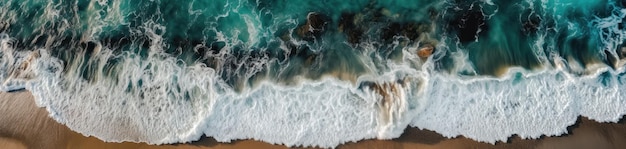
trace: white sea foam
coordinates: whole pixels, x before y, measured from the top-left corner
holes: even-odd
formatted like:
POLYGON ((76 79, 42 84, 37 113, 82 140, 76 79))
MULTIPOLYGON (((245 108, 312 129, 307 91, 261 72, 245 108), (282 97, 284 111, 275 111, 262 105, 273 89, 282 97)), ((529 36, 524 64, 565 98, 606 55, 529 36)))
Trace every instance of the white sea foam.
POLYGON ((601 122, 616 122, 626 111, 624 93, 619 91, 624 89, 622 77, 614 77, 619 73, 609 70, 601 70, 605 72, 610 73, 612 77, 606 86, 601 83, 597 75, 582 77, 573 77, 562 71, 545 71, 529 75, 514 71, 509 72, 510 77, 503 79, 488 78, 470 81, 452 77, 439 75, 431 77, 424 98, 432 99, 426 110, 414 119, 410 125, 436 131, 448 137, 453 137, 461 135, 480 141, 495 143, 495 141, 506 141, 509 136, 516 134, 523 138, 537 138, 543 135, 551 136, 560 135, 568 132, 566 128, 575 123, 577 116, 582 115, 601 122))
MULTIPOLYGON (((74 130, 89 136, 95 136, 104 140, 117 142, 126 141, 147 142, 157 144, 166 143, 185 142, 197 139, 202 135, 201 130, 198 126, 206 116, 210 114, 210 110, 217 97, 213 85, 215 80, 213 71, 203 66, 196 65, 187 67, 179 67, 173 58, 158 58, 158 51, 153 51, 147 61, 141 59, 137 56, 127 55, 119 67, 113 68, 116 72, 117 80, 108 78, 101 70, 94 81, 83 80, 80 75, 61 75, 61 62, 54 58, 42 56, 37 66, 40 70, 37 74, 41 80, 31 81, 31 85, 26 87, 36 96, 38 105, 46 107, 54 119, 74 130)), ((103 50, 95 55, 106 57, 108 50, 103 50)), ((106 61, 106 58, 91 60, 98 61, 106 61)))
MULTIPOLYGON (((63 63, 43 51, 35 66, 37 79, 32 80, 26 88, 32 91, 39 105, 47 108, 53 118, 74 130, 109 141, 134 141, 155 144, 194 141, 204 134, 215 137, 219 141, 251 138, 288 145, 315 145, 323 147, 332 147, 345 142, 371 138, 387 139, 399 136, 407 125, 433 130, 449 137, 461 135, 480 141, 492 142, 506 139, 515 133, 525 138, 536 138, 542 135, 559 135, 567 132, 567 126, 572 125, 580 114, 602 122, 617 121, 626 111, 622 82, 626 81, 620 75, 624 70, 600 69, 597 73, 581 77, 571 75, 561 70, 549 70, 534 72, 513 69, 502 78, 484 78, 468 79, 433 72, 416 74, 422 71, 401 71, 407 67, 398 66, 395 73, 388 73, 379 80, 374 77, 363 77, 358 81, 389 82, 409 76, 419 76, 418 81, 425 81, 423 89, 416 82, 403 88, 392 108, 383 109, 379 94, 355 86, 351 83, 329 78, 316 81, 302 81, 298 86, 283 86, 264 81, 256 88, 237 93, 218 81, 213 70, 201 65, 179 66, 173 58, 158 57, 159 50, 153 49, 147 61, 127 54, 120 67, 116 67, 119 80, 113 82, 101 73, 93 83, 76 76, 59 74, 63 63), (383 113, 395 114, 390 122, 383 113), (604 85, 598 78, 608 78, 604 85), (608 77, 597 77, 604 73, 609 73, 608 77)), ((97 55, 104 57, 111 56, 102 49, 97 55)), ((104 61, 107 59, 94 59, 94 61, 104 61)))
POLYGON ((0 32, 0 72, 5 72, 0 74, 0 80, 2 81, 0 86, 0 90, 5 91, 10 91, 24 89, 27 81, 24 77, 28 75, 32 70, 27 68, 26 69, 19 67, 25 63, 31 63, 27 62, 30 52, 24 51, 19 51, 15 50, 15 44, 17 44, 15 40, 11 38, 6 34, 0 32))
MULTIPOLYGON (((417 103, 403 99, 412 95, 411 83, 401 86, 395 86, 400 90, 399 98, 384 105, 380 101, 380 95, 354 87, 352 83, 329 78, 316 81, 304 80, 296 86, 282 86, 267 82, 260 83, 259 87, 239 93, 217 80, 214 70, 202 65, 179 66, 174 58, 162 57, 159 47, 153 46, 147 59, 128 53, 124 54, 119 66, 110 69, 117 72, 113 80, 106 71, 98 71, 93 80, 86 80, 73 71, 62 74, 64 63, 53 57, 44 49, 38 50, 42 54, 30 68, 36 69, 36 79, 29 80, 26 88, 33 93, 39 106, 46 107, 52 118, 74 130, 86 135, 114 142, 124 141, 145 142, 153 144, 184 142, 195 140, 204 134, 225 142, 235 139, 255 138, 260 140, 292 146, 297 145, 314 145, 324 147, 332 147, 345 142, 371 138, 388 139, 398 137, 409 122, 417 103)), ((96 70, 103 70, 108 59, 113 57, 111 50, 97 50, 90 60, 76 60, 80 62, 87 61, 98 64, 96 70)), ((389 73, 387 82, 393 82, 399 73, 389 73)), ((158 36, 153 36, 151 45, 160 45, 158 36)), ((66 66, 75 68, 79 64, 70 64, 66 66)), ((11 81, 15 79, 2 78, 11 81)), ((149 36, 154 33, 146 32, 149 36)))
MULTIPOLYGON (((213 114, 206 119, 208 126, 205 132, 208 136, 213 136, 219 141, 229 141, 233 139, 244 139, 253 138, 274 143, 284 144, 289 146, 300 145, 315 145, 323 147, 332 147, 343 142, 360 140, 364 138, 374 138, 378 136, 379 131, 388 131, 377 129, 381 122, 378 115, 379 111, 375 98, 363 98, 360 92, 347 83, 332 79, 328 79, 318 82, 303 82, 300 86, 285 87, 264 83, 256 90, 240 95, 221 96, 219 102, 215 106, 213 114)), ((395 136, 380 136, 388 138, 395 137, 399 134, 395 136)))
MULTIPOLYGON (((100 81, 90 84, 85 81, 63 81, 64 77, 54 72, 38 73, 45 78, 28 87, 35 95, 39 104, 48 108, 53 118, 79 132, 109 141, 136 141, 157 144, 192 141, 204 134, 215 137, 219 141, 227 142, 231 140, 252 138, 290 146, 299 145, 315 145, 323 147, 332 147, 345 142, 371 138, 389 139, 399 136, 407 125, 433 130, 449 137, 461 135, 480 141, 492 142, 506 139, 515 133, 525 138, 536 138, 542 135, 559 135, 567 132, 567 127, 575 122, 578 114, 603 122, 618 120, 626 111, 622 84, 624 80, 618 75, 623 69, 616 72, 607 69, 599 71, 610 73, 609 81, 604 86, 598 79, 599 73, 584 77, 571 76, 560 70, 529 73, 514 68, 505 78, 462 79, 447 75, 434 74, 429 77, 422 94, 405 94, 391 110, 397 110, 394 121, 385 121, 378 94, 356 88, 351 83, 329 78, 317 81, 303 81, 300 85, 287 87, 264 82, 257 88, 241 93, 236 93, 226 87, 217 87, 220 83, 212 78, 211 69, 199 65, 183 69, 166 59, 150 61, 151 68, 137 60, 129 59, 124 65, 121 75, 129 79, 116 82, 136 82, 140 79, 144 79, 143 99, 138 93, 124 91, 127 84, 118 85, 108 81, 100 81), (181 96, 168 91, 173 86, 181 87, 182 91, 192 91, 192 100, 184 100, 181 96), (147 75, 151 71, 154 75, 147 75)), ((36 66, 52 68, 62 66, 50 59, 36 66)), ((42 59, 49 58, 42 54, 42 59)))

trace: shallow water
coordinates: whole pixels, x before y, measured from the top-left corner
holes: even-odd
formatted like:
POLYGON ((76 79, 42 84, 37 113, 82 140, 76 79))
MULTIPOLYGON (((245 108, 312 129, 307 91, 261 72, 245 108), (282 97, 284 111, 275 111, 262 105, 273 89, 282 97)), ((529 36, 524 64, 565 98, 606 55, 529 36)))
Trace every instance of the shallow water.
POLYGON ((0 2, 0 89, 4 91, 27 89, 35 95, 38 106, 46 107, 54 119, 75 131, 109 141, 131 141, 155 144, 189 142, 206 135, 223 142, 251 138, 277 144, 333 147, 345 142, 373 138, 386 139, 398 137, 407 126, 430 129, 449 137, 461 135, 480 141, 492 142, 505 140, 514 133, 524 138, 560 135, 581 115, 601 122, 616 121, 626 112, 624 85, 623 45, 626 35, 623 22, 626 15, 625 4, 620 1, 452 1, 333 1, 224 0, 220 1, 193 0, 175 1, 107 1, 8 0, 0 2))

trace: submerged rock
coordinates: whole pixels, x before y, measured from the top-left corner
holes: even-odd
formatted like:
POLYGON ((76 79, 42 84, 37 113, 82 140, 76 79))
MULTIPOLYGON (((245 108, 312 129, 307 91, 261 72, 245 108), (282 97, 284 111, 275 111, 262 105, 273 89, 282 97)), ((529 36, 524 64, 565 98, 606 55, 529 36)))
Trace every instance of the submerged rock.
POLYGON ((320 37, 325 31, 331 19, 327 16, 316 12, 312 12, 308 14, 306 23, 303 25, 297 28, 297 32, 298 36, 305 40, 309 41, 313 41, 315 39, 320 37))
POLYGON ((418 56, 423 59, 425 59, 432 55, 434 52, 434 47, 432 45, 428 44, 425 45, 421 47, 420 48, 417 52, 418 56))
POLYGON ((488 26, 486 18, 482 11, 479 7, 471 7, 466 10, 458 10, 454 16, 449 20, 448 25, 449 29, 456 34, 461 43, 468 43, 477 40, 479 33, 483 33, 488 30, 488 26))
POLYGON ((339 21, 339 26, 338 28, 339 32, 345 33, 347 38, 346 38, 349 43, 354 44, 359 43, 364 33, 364 30, 358 24, 362 23, 362 19, 363 15, 362 14, 344 13, 343 13, 339 21))
POLYGON ((412 22, 407 23, 393 22, 388 26, 384 28, 381 37, 384 40, 392 40, 396 36, 403 36, 409 39, 410 40, 415 41, 419 39, 423 32, 424 33, 429 32, 431 29, 429 25, 428 24, 412 22))
POLYGON ((415 21, 398 19, 403 15, 397 14, 393 14, 389 10, 382 8, 372 8, 369 12, 352 13, 346 12, 341 15, 338 24, 338 32, 346 34, 346 38, 349 43, 354 44, 358 43, 364 38, 368 38, 367 33, 374 33, 374 38, 379 37, 375 40, 390 42, 401 36, 410 41, 413 42, 421 41, 428 38, 429 34, 433 31, 433 27, 430 21, 436 19, 437 13, 433 12, 429 12, 432 20, 427 20, 415 21))

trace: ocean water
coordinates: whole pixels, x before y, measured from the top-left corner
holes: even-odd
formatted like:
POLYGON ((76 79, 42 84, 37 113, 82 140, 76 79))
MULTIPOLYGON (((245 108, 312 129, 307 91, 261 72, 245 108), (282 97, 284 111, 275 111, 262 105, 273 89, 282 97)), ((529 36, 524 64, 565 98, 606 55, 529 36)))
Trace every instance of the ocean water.
POLYGON ((0 91, 12 91, 26 89, 34 94, 38 106, 45 107, 55 120, 82 134, 113 142, 129 141, 162 144, 194 141, 206 135, 223 142, 241 139, 252 139, 290 146, 334 147, 342 143, 367 139, 390 139, 399 137, 407 126, 435 131, 447 137, 463 136, 479 141, 493 143, 506 140, 513 135, 529 138, 564 135, 580 115, 601 122, 617 122, 626 112, 626 67, 623 60, 626 56, 626 1, 608 0, 468 0, 419 1, 409 0, 382 1, 372 0, 324 0, 316 1, 294 0, 154 0, 134 1, 112 0, 2 0, 0 7, 0 91))

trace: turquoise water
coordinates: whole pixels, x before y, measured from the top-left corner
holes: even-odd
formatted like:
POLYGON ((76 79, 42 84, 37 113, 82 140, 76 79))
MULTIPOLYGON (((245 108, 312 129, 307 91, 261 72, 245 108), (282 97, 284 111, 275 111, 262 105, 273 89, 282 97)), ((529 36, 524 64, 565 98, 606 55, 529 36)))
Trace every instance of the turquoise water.
POLYGON ((39 106, 47 108, 54 119, 78 132, 108 141, 129 141, 155 144, 187 142, 199 139, 204 134, 223 142, 251 138, 276 144, 333 147, 345 142, 372 138, 387 139, 398 137, 407 126, 433 130, 449 137, 461 135, 483 142, 505 141, 512 133, 527 138, 567 133, 566 129, 580 115, 599 121, 617 121, 626 111, 626 97, 623 92, 624 55, 626 3, 619 1, 546 0, 504 1, 499 0, 467 1, 427 1, 325 0, 321 1, 245 0, 118 1, 114 0, 74 1, 42 0, 0 0, 0 78, 2 91, 26 89, 34 94, 39 106))

